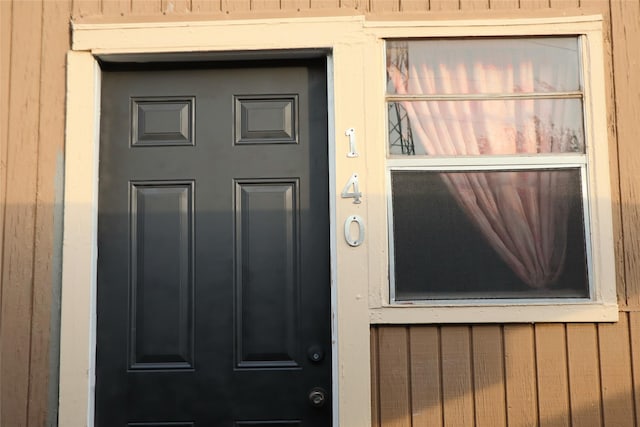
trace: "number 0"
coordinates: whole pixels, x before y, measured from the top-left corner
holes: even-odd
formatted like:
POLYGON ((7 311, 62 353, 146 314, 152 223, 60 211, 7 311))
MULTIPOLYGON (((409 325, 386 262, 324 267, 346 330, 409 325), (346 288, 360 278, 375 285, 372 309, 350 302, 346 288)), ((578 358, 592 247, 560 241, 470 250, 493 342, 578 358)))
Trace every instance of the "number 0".
POLYGON ((363 243, 365 236, 365 229, 363 220, 360 216, 356 215, 350 215, 345 221, 344 231, 345 235, 345 239, 348 244, 353 247, 358 247, 363 243), (358 235, 356 239, 351 236, 351 224, 355 222, 358 226, 358 235))

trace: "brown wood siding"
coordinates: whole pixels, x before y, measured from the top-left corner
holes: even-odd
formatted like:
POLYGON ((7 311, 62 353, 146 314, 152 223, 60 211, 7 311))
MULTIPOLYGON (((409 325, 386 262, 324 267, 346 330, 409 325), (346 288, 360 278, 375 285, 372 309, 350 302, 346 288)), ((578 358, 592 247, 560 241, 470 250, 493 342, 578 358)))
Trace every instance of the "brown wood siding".
POLYGON ((2 424, 11 425, 10 419, 20 420, 20 425, 27 423, 29 408, 29 391, 33 295, 33 279, 37 180, 39 121, 42 5, 36 2, 13 2, 12 7, 12 24, 10 64, 10 89, 6 95, 9 99, 8 140, 7 158, 2 276, 2 301, 0 317, 0 335, 2 339, 1 374, 2 424), (25 27, 30 31, 16 30, 20 27, 25 27))
POLYGON ((62 1, 48 2, 4 2, 0 3, 0 62, 1 66, 0 167, 0 281, 1 288, 0 335, 0 426, 44 426, 56 415, 48 410, 52 395, 49 381, 51 370, 50 350, 53 284, 61 266, 53 260, 60 245, 60 230, 53 225, 60 216, 64 134, 65 87, 65 56, 69 46, 69 27, 70 3, 62 1))
POLYGON ((371 328, 373 426, 531 426, 615 426, 640 425, 640 150, 638 143, 640 108, 640 70, 638 50, 640 43, 640 0, 139 0, 0 1, 0 425, 13 427, 55 425, 55 412, 50 410, 50 399, 55 399, 55 354, 57 299, 55 288, 59 279, 60 213, 64 138, 65 54, 69 47, 69 18, 91 16, 113 21, 129 15, 161 20, 169 16, 227 18, 236 14, 271 12, 292 16, 309 10, 324 11, 341 8, 356 13, 395 13, 396 19, 422 12, 425 19, 438 19, 439 12, 472 14, 482 9, 521 15, 532 9, 555 10, 558 15, 598 12, 605 17, 605 43, 610 154, 611 158, 618 293, 622 320, 615 324, 482 325, 461 326, 384 326, 371 328))
MULTIPOLYGON (((4 237, 4 222, 6 201, 7 179, 8 130, 9 108, 10 74, 11 36, 12 4, 7 2, 0 2, 0 310, 2 306, 2 289, 4 237)), ((3 410, 2 412, 3 401, 2 397, 3 381, 2 368, 3 364, 2 351, 2 345, 3 341, 1 332, 2 320, 0 311, 0 424, 2 421, 3 410)))
POLYGON ((640 401, 640 387, 638 371, 640 367, 640 312, 623 312, 618 323, 597 325, 587 324, 488 325, 476 326, 373 326, 371 333, 374 350, 373 378, 380 378, 379 389, 373 388, 375 414, 373 426, 529 426, 618 427, 639 425, 640 401), (418 347, 420 351, 405 351, 418 347))
POLYGON ((640 308, 640 240, 638 230, 640 222, 640 185, 640 151, 638 147, 638 119, 640 115, 640 59, 638 53, 640 42, 640 0, 611 0, 611 34, 614 80, 614 102, 616 118, 615 123, 618 145, 619 172, 621 215, 621 233, 624 238, 621 258, 624 263, 624 288, 620 289, 620 295, 626 295, 626 303, 631 308, 636 309, 640 308))

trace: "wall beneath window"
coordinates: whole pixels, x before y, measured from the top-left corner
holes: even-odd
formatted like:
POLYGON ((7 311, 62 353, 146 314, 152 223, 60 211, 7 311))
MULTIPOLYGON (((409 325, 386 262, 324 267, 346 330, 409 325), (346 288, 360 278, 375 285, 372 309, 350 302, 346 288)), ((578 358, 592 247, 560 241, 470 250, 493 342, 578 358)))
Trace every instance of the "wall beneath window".
POLYGON ((307 14, 393 13, 395 19, 423 17, 427 19, 511 16, 601 14, 605 17, 609 135, 612 162, 618 291, 622 319, 616 324, 374 327, 371 331, 373 356, 374 426, 469 425, 595 425, 622 426, 640 424, 640 193, 640 149, 638 143, 640 108, 640 66, 636 48, 640 43, 640 0, 172 0, 107 0, 5 1, 0 1, 0 425, 15 427, 56 425, 59 304, 65 90, 65 55, 69 48, 70 18, 94 17, 100 20, 228 19, 270 15, 301 16, 307 14))
POLYGON ((634 426, 640 423, 640 312, 624 312, 617 324, 568 324, 378 327, 371 329, 373 389, 373 426, 379 426, 547 426, 634 426))

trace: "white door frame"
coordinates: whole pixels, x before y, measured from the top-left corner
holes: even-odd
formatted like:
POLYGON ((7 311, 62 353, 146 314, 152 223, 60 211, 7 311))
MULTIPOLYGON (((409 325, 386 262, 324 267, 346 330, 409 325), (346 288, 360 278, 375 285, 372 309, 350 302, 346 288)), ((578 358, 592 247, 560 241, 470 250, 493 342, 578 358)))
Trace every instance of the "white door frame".
POLYGON ((367 245, 352 249, 341 236, 344 232, 343 219, 355 214, 367 220, 367 204, 353 205, 350 199, 337 199, 342 185, 354 171, 365 169, 364 157, 346 158, 345 129, 353 128, 365 136, 363 67, 367 37, 363 31, 364 17, 350 17, 279 19, 235 21, 180 22, 121 24, 74 24, 73 43, 67 59, 67 113, 65 159, 65 193, 61 330, 59 426, 93 426, 94 410, 97 231, 98 169, 101 71, 97 58, 102 55, 130 55, 140 56, 184 52, 195 57, 214 52, 265 51, 288 49, 326 49, 332 53, 328 55, 328 84, 331 247, 334 426, 365 426, 371 423, 370 388, 367 245))

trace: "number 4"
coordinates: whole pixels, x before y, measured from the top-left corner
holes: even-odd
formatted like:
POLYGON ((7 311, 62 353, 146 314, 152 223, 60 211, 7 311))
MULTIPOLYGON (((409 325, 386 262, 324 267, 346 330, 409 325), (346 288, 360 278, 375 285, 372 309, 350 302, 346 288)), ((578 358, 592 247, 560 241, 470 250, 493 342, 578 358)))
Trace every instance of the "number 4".
POLYGON ((362 197, 362 194, 359 189, 358 173, 353 173, 343 189, 341 195, 342 198, 354 198, 353 204, 360 204, 361 202, 360 198, 362 197), (354 191, 349 191, 352 189, 354 191))

